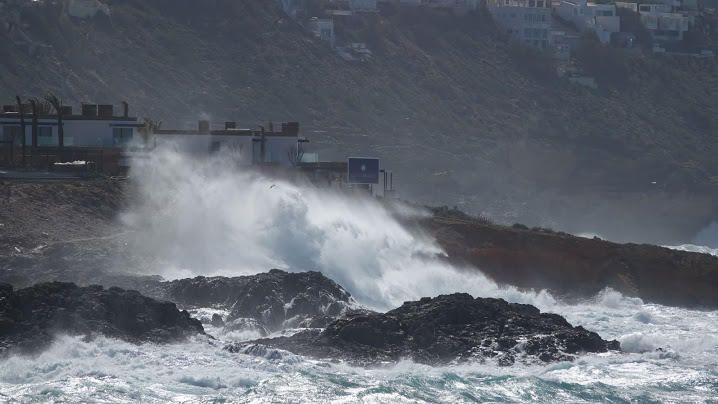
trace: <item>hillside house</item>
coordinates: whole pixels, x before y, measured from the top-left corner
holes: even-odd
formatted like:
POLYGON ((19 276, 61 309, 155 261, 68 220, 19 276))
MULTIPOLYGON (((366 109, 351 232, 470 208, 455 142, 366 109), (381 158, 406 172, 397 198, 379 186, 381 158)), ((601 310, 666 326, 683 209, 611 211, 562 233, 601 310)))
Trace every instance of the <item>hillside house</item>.
POLYGON ((368 11, 372 12, 377 11, 377 0, 349 0, 349 6, 351 10, 356 11, 368 11))
POLYGON ((482 4, 481 0, 398 0, 394 0, 393 3, 404 6, 420 6, 432 8, 451 10, 458 13, 462 13, 473 10, 477 10, 482 4))
POLYGON ((305 0, 280 0, 281 6, 285 14, 286 14, 292 18, 297 18, 300 13, 304 11, 306 7, 305 0))
POLYGON ((311 32, 318 38, 329 43, 333 49, 336 41, 334 27, 334 22, 332 18, 326 18, 312 17, 309 27, 311 32))
POLYGON ((585 0, 561 0, 554 8, 556 15, 563 20, 572 23, 580 32, 590 31, 594 32, 603 44, 607 44, 611 42, 611 38, 614 33, 620 32, 620 17, 617 16, 615 4, 602 4, 592 3, 585 0))
POLYGON ((66 11, 69 16, 82 19, 92 18, 99 14, 107 16, 111 14, 109 6, 97 0, 68 0, 66 7, 66 11))
POLYGON ((693 24, 694 18, 691 14, 681 11, 682 8, 691 9, 692 3, 686 1, 685 6, 680 0, 670 1, 665 2, 639 3, 616 3, 617 7, 627 8, 638 12, 643 24, 651 34, 654 40, 659 43, 676 42, 682 40, 685 33, 690 30, 691 25, 693 24))
POLYGON ((509 34, 513 38, 530 46, 541 49, 546 49, 551 47, 551 27, 552 21, 551 8, 551 4, 549 0, 487 0, 487 8, 492 15, 497 24, 509 34))

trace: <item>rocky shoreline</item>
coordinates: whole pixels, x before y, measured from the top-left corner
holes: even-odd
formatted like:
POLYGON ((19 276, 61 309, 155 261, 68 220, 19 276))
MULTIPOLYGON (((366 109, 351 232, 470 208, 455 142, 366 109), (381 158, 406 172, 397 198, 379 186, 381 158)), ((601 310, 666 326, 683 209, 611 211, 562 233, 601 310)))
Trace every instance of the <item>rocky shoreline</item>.
POLYGON ((317 272, 295 273, 273 270, 267 273, 233 278, 197 278, 166 282, 152 282, 142 278, 138 279, 147 293, 170 301, 157 300, 134 291, 113 287, 106 289, 101 286, 80 287, 69 283, 45 283, 18 290, 7 284, 0 284, 0 355, 16 352, 29 353, 40 351, 51 343, 57 334, 92 336, 102 335, 137 343, 173 343, 205 332, 201 322, 176 306, 221 307, 230 313, 224 318, 216 314, 211 320, 211 326, 224 329, 262 330, 262 335, 289 329, 302 329, 292 335, 229 344, 224 348, 231 352, 280 349, 304 356, 342 361, 363 366, 371 366, 411 359, 417 362, 436 365, 473 360, 494 362, 499 365, 511 365, 518 361, 550 362, 570 360, 583 353, 597 353, 620 349, 618 342, 604 340, 595 333, 571 325, 559 315, 543 313, 531 305, 512 304, 500 299, 475 299, 467 294, 446 295, 409 302, 384 314, 362 309, 341 286, 317 272))

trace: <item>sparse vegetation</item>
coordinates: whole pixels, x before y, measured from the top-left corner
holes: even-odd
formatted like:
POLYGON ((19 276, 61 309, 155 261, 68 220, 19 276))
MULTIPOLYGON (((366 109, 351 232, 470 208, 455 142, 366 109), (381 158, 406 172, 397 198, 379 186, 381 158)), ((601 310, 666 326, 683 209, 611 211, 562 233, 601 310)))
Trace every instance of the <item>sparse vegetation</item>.
POLYGON ((642 192, 658 207, 641 209, 632 219, 645 214, 647 224, 670 217, 700 216, 701 224, 714 218, 711 200, 718 197, 712 178, 718 177, 718 80, 718 68, 714 60, 683 59, 604 48, 589 41, 581 63, 599 78, 599 92, 549 77, 549 60, 511 48, 497 32, 490 18, 480 13, 461 16, 425 12, 362 15, 350 24, 336 23, 340 40, 366 42, 375 56, 365 64, 348 63, 285 15, 274 1, 216 1, 211 6, 191 0, 109 1, 113 13, 109 22, 63 18, 55 7, 27 17, 26 33, 39 43, 48 44, 31 55, 22 45, 3 49, 7 54, 0 66, 0 95, 8 104, 15 95, 54 93, 68 103, 129 101, 131 113, 164 121, 167 127, 191 125, 203 111, 217 120, 234 119, 247 126, 270 120, 299 120, 313 147, 323 158, 334 158, 359 149, 388 161, 402 195, 422 203, 438 205, 464 199, 468 212, 486 211, 493 217, 510 213, 505 221, 535 223, 542 214, 534 202, 545 195, 559 194, 554 211, 569 212, 575 209, 577 197, 591 200, 612 198, 633 212, 636 199, 620 199, 623 191, 642 192), (682 201, 656 199, 668 195, 683 195, 686 201, 707 198, 706 208, 685 210, 682 201), (664 212, 667 203, 681 211, 664 212))

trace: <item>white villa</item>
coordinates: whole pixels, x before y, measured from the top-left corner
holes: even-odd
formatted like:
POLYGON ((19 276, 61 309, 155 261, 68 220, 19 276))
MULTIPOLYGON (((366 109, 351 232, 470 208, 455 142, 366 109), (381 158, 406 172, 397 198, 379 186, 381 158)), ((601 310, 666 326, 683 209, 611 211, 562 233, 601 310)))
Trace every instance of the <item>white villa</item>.
POLYGON ((548 49, 551 45, 551 4, 549 0, 487 0, 487 7, 494 19, 511 37, 528 45, 542 49, 548 49))
POLYGON ((323 18, 313 17, 310 21, 310 29, 313 34, 318 38, 329 43, 332 48, 335 46, 336 39, 335 35, 334 26, 334 22, 332 18, 323 18))
POLYGON ((602 43, 606 44, 610 43, 612 34, 620 31, 620 17, 617 16, 616 9, 616 5, 591 3, 586 0, 561 0, 555 8, 556 15, 563 20, 574 24, 579 31, 593 31, 602 43))
POLYGON ((616 3, 616 7, 627 8, 639 13, 642 23, 651 33, 654 39, 659 42, 674 42, 682 40, 685 32, 689 31, 690 27, 693 23, 697 5, 694 0, 666 0, 647 3, 638 3, 620 2, 616 3))

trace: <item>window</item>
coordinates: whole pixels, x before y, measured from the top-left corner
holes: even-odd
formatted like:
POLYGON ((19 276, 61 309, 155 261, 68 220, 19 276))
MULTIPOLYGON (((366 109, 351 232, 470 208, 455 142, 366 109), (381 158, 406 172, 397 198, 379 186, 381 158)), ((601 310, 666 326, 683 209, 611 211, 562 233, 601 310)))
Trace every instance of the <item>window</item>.
POLYGON ((536 5, 536 1, 534 0, 529 0, 529 7, 535 7, 536 5))
POLYGON ((541 0, 537 1, 537 7, 542 8, 544 8, 544 0, 541 0))
POLYGON ((37 127, 37 146, 56 146, 57 144, 53 138, 53 132, 52 127, 48 126, 37 127))
POLYGON ((133 128, 115 127, 117 128, 113 128, 113 146, 124 146, 128 144, 132 140, 133 136, 133 128))
POLYGON ((7 125, 3 126, 2 137, 0 141, 14 141, 16 144, 21 142, 20 136, 21 132, 21 126, 7 125))

